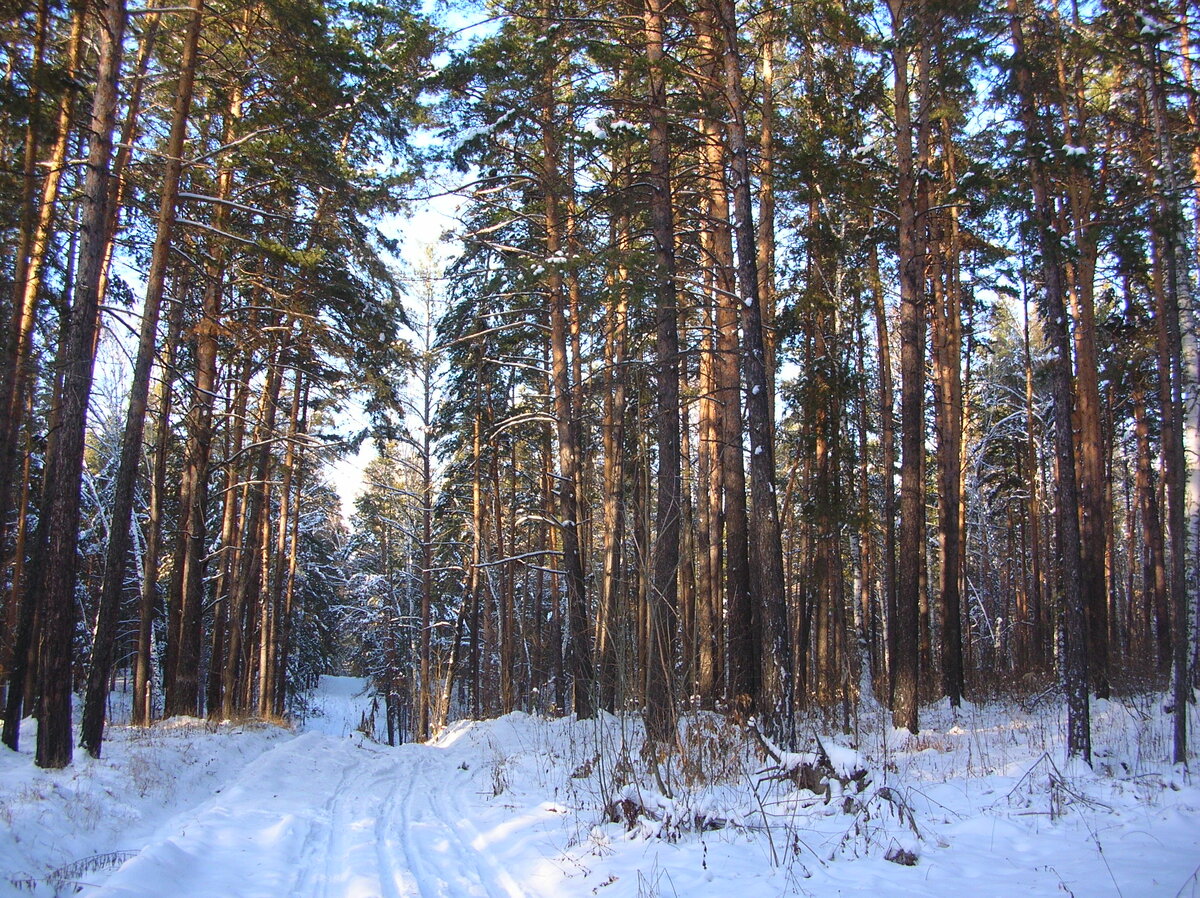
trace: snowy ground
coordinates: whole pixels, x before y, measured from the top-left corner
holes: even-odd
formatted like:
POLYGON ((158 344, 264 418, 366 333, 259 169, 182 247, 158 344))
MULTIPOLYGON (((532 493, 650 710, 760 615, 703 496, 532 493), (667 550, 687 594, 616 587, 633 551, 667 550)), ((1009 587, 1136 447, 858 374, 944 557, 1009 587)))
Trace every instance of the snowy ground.
POLYGON ((736 729, 713 715, 692 715, 683 726, 687 760, 663 761, 656 777, 645 764, 637 722, 612 718, 583 723, 513 714, 492 722, 455 724, 434 745, 381 746, 355 731, 370 701, 358 680, 325 677, 298 732, 258 725, 210 727, 193 720, 140 731, 115 726, 101 761, 80 757, 68 771, 39 772, 28 755, 0 750, 0 895, 171 896, 305 896, 463 898, 670 896, 715 898, 787 895, 844 896, 1200 896, 1200 781, 1168 763, 1170 719, 1151 698, 1093 703, 1096 770, 1064 764, 1058 708, 1002 706, 927 709, 920 737, 892 731, 880 713, 862 715, 855 735, 822 738, 827 754, 841 773, 868 770, 864 784, 833 782, 829 796, 802 790, 736 729))

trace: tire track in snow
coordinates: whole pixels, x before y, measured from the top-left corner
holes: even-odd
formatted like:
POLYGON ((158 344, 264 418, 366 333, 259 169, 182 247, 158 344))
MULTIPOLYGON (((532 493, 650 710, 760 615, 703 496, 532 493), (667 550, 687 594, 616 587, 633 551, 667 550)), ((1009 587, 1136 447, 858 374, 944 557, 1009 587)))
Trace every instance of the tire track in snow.
POLYGON ((377 849, 374 823, 385 800, 378 788, 382 777, 380 769, 385 760, 361 746, 346 762, 342 783, 334 795, 330 837, 324 856, 321 889, 300 894, 314 898, 338 898, 370 895, 379 898, 402 898, 402 896, 382 874, 382 867, 377 849))
POLYGON ((526 898, 526 892, 504 868, 491 851, 481 844, 483 840, 479 830, 474 826, 461 788, 452 791, 455 799, 452 805, 449 798, 451 790, 435 789, 430 792, 431 805, 435 808, 435 813, 443 820, 452 821, 459 840, 466 848, 480 877, 490 879, 501 891, 490 890, 489 895, 495 898, 526 898))
POLYGON ((400 817, 393 824, 402 835, 402 847, 409 865, 423 872, 418 878, 422 898, 457 898, 464 895, 473 898, 526 898, 526 893, 486 851, 477 846, 473 828, 464 828, 465 818, 445 801, 447 792, 455 790, 455 779, 448 764, 435 763, 437 749, 411 746, 412 765, 400 817))
POLYGON ((419 898, 527 898, 527 893, 480 841, 480 834, 468 818, 470 803, 449 757, 434 747, 410 745, 395 749, 369 747, 347 740, 311 733, 293 739, 251 763, 215 797, 171 821, 158 840, 147 845, 92 894, 98 898, 148 898, 161 895, 233 898, 419 898))

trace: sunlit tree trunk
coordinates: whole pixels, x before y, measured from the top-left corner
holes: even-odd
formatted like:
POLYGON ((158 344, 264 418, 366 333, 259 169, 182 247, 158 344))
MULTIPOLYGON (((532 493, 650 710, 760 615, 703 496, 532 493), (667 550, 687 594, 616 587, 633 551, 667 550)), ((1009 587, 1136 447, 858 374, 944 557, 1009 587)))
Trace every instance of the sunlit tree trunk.
POLYGON ((47 459, 48 504, 43 513, 48 521, 41 585, 44 619, 39 677, 40 709, 36 761, 40 767, 61 768, 72 761, 71 699, 77 547, 80 513, 80 489, 88 405, 92 384, 96 333, 101 297, 99 290, 107 242, 108 187, 126 17, 124 0, 109 0, 102 7, 98 63, 90 132, 91 136, 83 192, 84 208, 79 270, 58 366, 63 378, 58 411, 57 437, 47 459))
MULTIPOLYGON (((625 530, 624 498, 625 486, 626 355, 628 320, 628 270, 621 255, 612 277, 613 301, 609 310, 605 344, 603 450, 603 566, 597 610, 596 651, 600 706, 611 713, 617 709, 619 673, 616 642, 619 634, 619 604, 622 598, 622 547, 625 530)), ((624 251, 629 247, 629 223, 627 215, 621 215, 614 228, 615 244, 624 251)))
MULTIPOLYGON (((216 244, 210 249, 199 321, 195 324, 194 378, 192 396, 185 420, 188 436, 180 482, 179 511, 183 522, 177 539, 169 597, 168 648, 165 674, 165 716, 196 715, 200 709, 200 665, 206 549, 208 480, 213 432, 213 413, 218 371, 218 347, 228 250, 216 244)), ((232 161, 222 162, 217 179, 212 227, 216 234, 226 231, 234 180, 232 161)), ((226 146, 235 139, 242 114, 243 97, 240 88, 230 92, 221 142, 226 146)))
POLYGON ((158 385, 154 403, 155 430, 153 440, 153 461, 150 478, 142 580, 139 601, 138 630, 134 676, 134 697, 131 718, 134 725, 147 726, 152 718, 152 628, 157 597, 162 538, 162 515, 168 454, 171 438, 170 419, 173 402, 174 360, 181 330, 184 304, 182 296, 177 295, 169 314, 158 385))
MULTIPOLYGON (((716 474, 721 493, 712 499, 719 523, 723 509, 724 540, 724 600, 726 620, 725 650, 728 700, 735 705, 752 700, 758 693, 758 651, 751 594, 741 394, 739 312, 724 153, 720 122, 706 117, 701 120, 704 160, 704 208, 709 243, 708 262, 715 321, 712 403, 716 474)), ((702 21, 701 39, 712 57, 711 79, 720 82, 719 42, 711 23, 702 21)), ((718 547, 721 542, 718 522, 718 547)))
POLYGON ((180 67, 170 134, 166 146, 166 164, 158 214, 157 234, 152 253, 135 362, 130 385, 129 402, 113 491, 111 519, 103 582, 100 595, 82 721, 81 744, 94 758, 100 755, 117 623, 124 589, 131 536, 134 490, 142 452, 142 442, 161 307, 171 249, 183 161, 182 157, 191 107, 204 0, 192 0, 180 67))
MULTIPOLYGON (((48 150, 37 208, 28 236, 23 235, 14 278, 14 291, 9 328, 5 336, 5 350, 0 356, 0 553, 7 544, 7 527, 15 475, 18 469, 20 432, 27 404, 28 383, 32 370, 32 338, 37 319, 37 311, 43 288, 43 277, 53 235, 60 190, 72 128, 74 97, 72 91, 64 90, 57 106, 53 142, 48 150)), ((72 16, 65 75, 69 78, 77 77, 84 34, 84 10, 80 7, 72 16)))
MULTIPOLYGON (((960 531, 963 422, 963 396, 961 362, 962 344, 962 302, 957 268, 959 252, 957 215, 955 209, 949 209, 936 219, 940 222, 931 254, 934 258, 932 322, 935 394, 935 426, 937 434, 938 526, 940 556, 939 585, 942 631, 942 691, 957 708, 963 696, 964 678, 962 651, 960 581, 962 570, 960 531)), ((944 125, 944 179, 950 191, 954 190, 953 151, 948 125, 944 125)))
POLYGON ((563 157, 559 118, 561 113, 556 99, 557 85, 556 65, 552 62, 545 73, 542 88, 541 128, 545 170, 542 174, 545 204, 544 221, 548 264, 547 285, 549 296, 550 338, 553 399, 558 441, 560 525, 567 596, 568 659, 572 682, 574 710, 581 719, 593 716, 593 670, 590 629, 587 620, 586 582, 580 535, 582 508, 578 491, 580 480, 580 422, 576 419, 573 392, 579 385, 572 385, 569 345, 568 298, 564 286, 562 254, 566 249, 566 224, 563 213, 564 178, 559 168, 563 157))

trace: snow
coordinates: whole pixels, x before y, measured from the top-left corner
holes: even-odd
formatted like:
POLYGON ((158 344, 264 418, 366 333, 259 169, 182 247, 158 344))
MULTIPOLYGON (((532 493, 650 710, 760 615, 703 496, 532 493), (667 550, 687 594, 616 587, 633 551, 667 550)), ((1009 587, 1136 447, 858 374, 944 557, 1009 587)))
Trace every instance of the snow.
POLYGON ((621 131, 638 132, 645 129, 646 126, 640 123, 632 122, 621 119, 614 119, 609 125, 610 130, 614 132, 621 131))
POLYGON ((698 898, 810 895, 832 896, 1191 895, 1200 892, 1200 786, 1192 774, 1169 763, 1171 722, 1161 695, 1092 702, 1095 767, 1064 758, 1065 715, 1059 701, 925 707, 920 735, 891 727, 888 714, 868 701, 851 721, 850 733, 831 732, 814 716, 800 727, 810 738, 774 762, 744 730, 718 714, 693 711, 680 721, 679 752, 648 762, 637 717, 602 715, 596 720, 548 719, 517 712, 489 722, 455 722, 431 745, 380 746, 356 729, 373 701, 362 680, 324 677, 297 729, 186 720, 142 730, 114 725, 101 761, 80 757, 67 771, 39 771, 31 762, 32 725, 19 755, 0 748, 0 894, 71 894, 70 882, 85 884, 81 894, 109 898, 144 896, 481 896, 487 898, 682 895, 698 898), (817 793, 797 786, 801 766, 827 762, 833 773, 817 793))

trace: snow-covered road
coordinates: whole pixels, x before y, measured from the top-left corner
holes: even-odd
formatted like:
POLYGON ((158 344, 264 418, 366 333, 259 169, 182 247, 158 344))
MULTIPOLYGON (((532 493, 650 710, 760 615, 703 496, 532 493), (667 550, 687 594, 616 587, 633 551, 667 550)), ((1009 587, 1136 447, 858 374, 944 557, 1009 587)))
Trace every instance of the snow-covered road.
POLYGON ((508 874, 468 819, 470 779, 456 775, 458 758, 435 747, 412 745, 390 750, 359 740, 308 732, 271 749, 249 764, 229 786, 199 807, 172 820, 162 837, 146 846, 92 894, 109 898, 159 898, 163 895, 320 898, 522 898, 529 893, 508 874))
POLYGON ((825 801, 766 771, 737 728, 715 715, 696 715, 687 721, 688 759, 666 767, 674 798, 656 792, 637 752, 643 741, 636 718, 604 716, 595 720, 543 719, 518 712, 483 722, 456 721, 431 744, 388 747, 367 739, 374 702, 360 679, 326 677, 309 701, 298 732, 260 724, 174 720, 149 729, 115 727, 103 759, 80 758, 66 771, 41 771, 29 755, 0 752, 0 895, 141 896, 145 898, 637 898, 648 896, 771 898, 787 895, 947 897, 968 893, 986 898, 1026 895, 1200 896, 1200 786, 1192 773, 1163 761, 1171 721, 1158 705, 1097 704, 1097 769, 1057 764, 1059 717, 1003 706, 941 711, 919 741, 883 724, 860 731, 873 782, 851 802, 825 801), (898 846, 916 858, 915 867, 888 860, 898 846), (626 804, 641 811, 628 821, 626 804))

